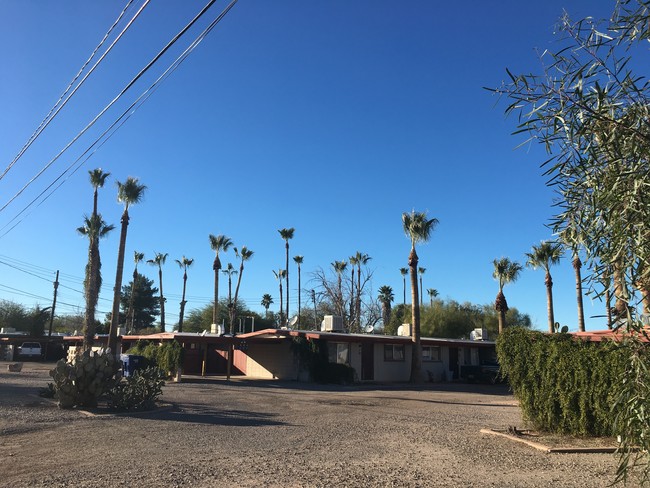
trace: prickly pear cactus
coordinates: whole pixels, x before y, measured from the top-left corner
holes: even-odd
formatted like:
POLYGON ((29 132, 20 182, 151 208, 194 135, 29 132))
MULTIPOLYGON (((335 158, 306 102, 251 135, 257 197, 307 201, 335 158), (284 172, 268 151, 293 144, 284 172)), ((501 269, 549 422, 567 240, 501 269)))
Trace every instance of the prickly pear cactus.
POLYGON ((85 350, 81 355, 76 356, 74 360, 69 363, 63 360, 58 361, 54 369, 49 372, 54 381, 54 387, 60 408, 71 408, 75 406, 95 407, 100 396, 115 386, 119 379, 115 377, 119 369, 119 365, 112 354, 108 353, 100 354, 85 350))

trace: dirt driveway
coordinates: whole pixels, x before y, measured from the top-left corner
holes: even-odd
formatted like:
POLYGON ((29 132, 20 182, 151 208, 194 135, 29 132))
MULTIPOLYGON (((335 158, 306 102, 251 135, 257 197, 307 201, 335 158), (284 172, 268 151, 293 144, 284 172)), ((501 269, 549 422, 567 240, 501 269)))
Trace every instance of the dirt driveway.
POLYGON ((28 362, 21 373, 8 373, 6 363, 0 363, 0 487, 85 487, 108 486, 141 487, 330 487, 401 486, 440 487, 606 487, 612 481, 617 458, 610 454, 546 454, 508 440, 479 433, 481 428, 503 428, 521 424, 519 408, 504 386, 431 384, 419 391, 402 386, 326 387, 292 382, 202 380, 167 384, 163 398, 171 407, 144 414, 88 416, 76 411, 64 411, 37 396, 37 390, 48 382, 47 370, 52 366, 28 362))

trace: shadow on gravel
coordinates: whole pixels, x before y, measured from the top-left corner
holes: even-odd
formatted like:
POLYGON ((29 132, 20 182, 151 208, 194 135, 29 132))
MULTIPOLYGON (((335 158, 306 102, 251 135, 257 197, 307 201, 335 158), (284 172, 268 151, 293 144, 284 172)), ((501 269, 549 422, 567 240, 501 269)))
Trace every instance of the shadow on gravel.
POLYGON ((288 425, 284 422, 273 420, 274 415, 266 413, 247 411, 238 411, 234 410, 226 411, 218 410, 201 405, 184 403, 181 405, 176 405, 171 410, 142 412, 143 413, 129 413, 128 416, 132 418, 138 418, 146 420, 167 421, 191 423, 210 425, 235 426, 247 427, 264 426, 273 426, 288 425))

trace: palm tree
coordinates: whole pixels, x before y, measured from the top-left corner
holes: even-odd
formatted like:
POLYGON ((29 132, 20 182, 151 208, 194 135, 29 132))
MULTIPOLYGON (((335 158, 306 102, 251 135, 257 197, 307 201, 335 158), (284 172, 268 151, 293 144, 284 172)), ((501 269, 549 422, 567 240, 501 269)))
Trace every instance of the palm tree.
POLYGON ((415 247, 418 242, 427 242, 438 223, 437 218, 427 219, 426 212, 415 212, 414 210, 409 213, 402 213, 402 219, 403 227, 406 235, 411 241, 411 248, 408 261, 410 271, 412 302, 412 340, 413 344, 412 351, 412 364, 410 382, 419 384, 422 380, 421 374, 422 358, 422 352, 420 340, 420 310, 418 296, 418 287, 417 276, 418 258, 415 247))
POLYGON ((134 250, 134 261, 135 265, 133 275, 133 285, 129 301, 129 307, 127 315, 127 324, 130 316, 131 324, 131 330, 133 330, 134 320, 135 315, 134 304, 135 297, 137 289, 135 285, 136 281, 138 277, 138 265, 145 257, 144 253, 140 253, 134 250))
POLYGON ((419 279, 419 283, 420 301, 420 306, 423 307, 423 280, 422 276, 425 272, 427 268, 421 267, 418 268, 419 279))
POLYGON ((84 285, 84 293, 86 301, 86 305, 83 330, 84 332, 84 342, 83 346, 84 350, 88 350, 92 348, 94 342, 95 330, 95 314, 99 296, 102 281, 101 274, 101 261, 99 251, 98 241, 114 229, 114 225, 107 225, 102 219, 100 214, 96 214, 90 217, 84 217, 84 225, 76 229, 80 234, 88 237, 89 241, 88 262, 86 265, 84 285))
POLYGON ((100 169, 89 171, 90 182, 93 188, 93 211, 90 219, 86 216, 84 225, 78 229, 81 233, 89 238, 89 251, 84 284, 84 293, 86 297, 86 305, 84 330, 84 349, 91 349, 94 341, 95 322, 94 318, 102 281, 101 274, 101 267, 99 247, 99 240, 114 228, 114 226, 107 226, 98 213, 98 189, 104 186, 104 184, 110 173, 105 173, 100 169))
POLYGON ((280 269, 276 272, 274 269, 273 274, 279 282, 280 309, 279 314, 279 323, 280 327, 284 322, 283 315, 283 288, 282 283, 285 277, 285 270, 280 269))
POLYGON ((213 263, 214 277, 214 292, 213 315, 212 319, 213 324, 217 324, 219 304, 218 294, 219 286, 219 272, 222 268, 219 256, 220 251, 226 252, 232 244, 231 239, 223 235, 214 236, 210 233, 209 238, 211 247, 214 252, 215 250, 215 258, 213 263))
POLYGON ((298 255, 293 257, 293 259, 297 266, 298 272, 298 327, 300 330, 301 314, 301 265, 303 262, 303 255, 298 255))
POLYGON ((241 250, 238 252, 237 248, 234 249, 236 256, 240 258, 240 262, 239 273, 233 303, 230 313, 231 332, 233 330, 233 326, 235 315, 241 281, 243 275, 244 267, 244 262, 250 259, 254 253, 252 250, 248 250, 246 246, 242 246, 241 250))
POLYGON ((430 306, 433 307, 433 299, 439 295, 438 291, 436 289, 430 288, 426 290, 429 295, 430 299, 430 306))
POLYGON ((143 197, 147 186, 139 184, 138 178, 128 177, 124 183, 117 181, 118 193, 118 202, 124 203, 124 211, 121 218, 121 230, 117 261, 111 322, 108 341, 108 346, 113 354, 117 353, 116 349, 117 345, 117 330, 119 323, 119 312, 122 280, 126 241, 127 233, 129 222, 129 215, 128 210, 130 206, 139 203, 143 197))
POLYGON ((289 240, 293 238, 295 228, 284 228, 278 230, 282 239, 285 240, 286 262, 285 266, 286 292, 286 317, 288 321, 289 315, 289 240))
POLYGON ((393 289, 388 285, 384 285, 379 288, 379 293, 378 298, 381 304, 382 310, 382 319, 385 329, 390 322, 391 314, 391 303, 394 299, 393 289))
POLYGON ((186 258, 184 255, 180 260, 176 259, 175 261, 183 271, 183 282, 182 299, 180 303, 180 312, 178 328, 178 333, 182 332, 183 325, 184 313, 186 302, 185 298, 186 290, 187 273, 187 269, 193 265, 194 259, 186 258))
MULTIPOLYGON (((357 330, 360 330, 361 310, 361 265, 366 265, 372 258, 368 254, 357 251, 356 255, 354 257, 354 261, 357 267, 357 292, 355 306, 355 314, 357 330)), ((353 259, 351 256, 350 263, 354 268, 353 259)))
POLYGON ((552 290, 553 284, 550 269, 552 265, 558 264, 562 255, 563 251, 561 244, 548 241, 543 241, 538 245, 533 245, 531 253, 526 253, 527 261, 526 265, 534 269, 542 268, 545 272, 545 280, 547 299, 547 306, 549 333, 553 333, 555 329, 554 311, 552 290))
POLYGON ((274 303, 271 295, 267 293, 268 294, 264 294, 261 301, 261 305, 265 308, 265 317, 269 318, 268 317, 268 312, 270 305, 274 303))
POLYGON ((238 271, 233 267, 232 263, 227 263, 226 269, 222 270, 222 273, 228 276, 228 309, 229 323, 230 333, 232 333, 232 323, 230 320, 230 312, 233 307, 232 292, 232 276, 238 274, 238 271))
POLYGON ((507 257, 503 257, 500 259, 494 259, 493 262, 494 267, 493 276, 499 283, 499 291, 495 303, 495 309, 498 313, 499 333, 502 333, 505 327, 506 313, 508 309, 507 301, 503 292, 503 287, 508 283, 515 282, 520 274, 522 267, 519 263, 512 261, 507 257))
POLYGON ((168 253, 154 253, 155 257, 147 261, 148 264, 158 267, 159 280, 160 300, 160 332, 163 333, 165 332, 165 300, 163 292, 162 267, 165 263, 168 253))
POLYGON ((338 278, 338 293, 336 307, 337 311, 341 316, 345 316, 344 309, 344 304, 342 288, 342 276, 343 272, 347 269, 347 261, 335 261, 331 264, 338 278))
POLYGON ((400 272, 403 278, 403 305, 405 305, 406 297, 406 277, 409 271, 408 268, 400 268, 400 272))

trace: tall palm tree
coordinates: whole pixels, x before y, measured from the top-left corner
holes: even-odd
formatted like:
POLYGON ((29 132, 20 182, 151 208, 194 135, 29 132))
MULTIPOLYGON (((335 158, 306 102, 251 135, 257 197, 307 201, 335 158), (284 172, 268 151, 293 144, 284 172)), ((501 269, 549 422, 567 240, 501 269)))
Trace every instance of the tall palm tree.
POLYGON ((133 285, 129 301, 129 307, 127 315, 127 324, 130 316, 131 331, 133 330, 135 313, 134 306, 134 302, 137 289, 135 285, 136 281, 138 277, 138 265, 145 257, 144 253, 139 253, 138 251, 134 251, 134 261, 135 265, 133 275, 133 285))
POLYGON ((285 268, 286 290, 286 317, 288 321, 289 315, 289 240, 293 238, 295 228, 284 228, 278 230, 282 239, 285 240, 286 261, 285 268))
POLYGON ((94 342, 95 330, 95 315, 102 281, 101 274, 101 261, 99 251, 98 241, 114 229, 114 225, 108 225, 102 220, 100 213, 89 217, 84 217, 84 225, 76 230, 82 235, 88 237, 89 241, 88 261, 86 265, 84 285, 84 293, 86 301, 83 330, 84 334, 84 341, 83 346, 84 350, 88 350, 92 348, 94 342))
POLYGON ((184 255, 180 260, 176 259, 175 261, 183 271, 183 282, 182 299, 180 303, 180 312, 178 328, 178 332, 182 332, 183 325, 184 313, 186 302, 185 297, 186 291, 187 273, 187 269, 193 265, 194 259, 186 258, 184 255))
POLYGON ((163 333, 165 332, 165 300, 163 292, 162 267, 165 263, 168 253, 154 253, 154 258, 146 261, 148 264, 158 267, 159 280, 160 302, 160 332, 163 333))
POLYGON ((494 269, 493 276, 499 283, 499 291, 495 303, 495 309, 498 313, 499 333, 502 333, 505 327, 506 317, 506 313, 508 309, 507 301, 503 292, 503 287, 507 284, 516 281, 523 267, 518 262, 512 261, 506 257, 501 257, 503 258, 493 260, 494 269))
POLYGON ((560 233, 560 237, 566 246, 571 248, 572 256, 572 264, 574 271, 576 287, 576 294, 578 321, 578 332, 585 332, 585 325, 583 299, 583 293, 581 272, 582 262, 579 256, 580 247, 577 243, 578 239, 578 231, 575 219, 571 218, 569 221, 569 225, 560 233))
POLYGON ((550 271, 551 266, 559 263, 563 252, 561 244, 548 241, 543 241, 538 245, 533 245, 530 253, 526 253, 527 261, 526 265, 534 269, 542 268, 545 272, 545 280, 547 300, 547 309, 549 333, 553 333, 555 330, 553 299, 552 289, 553 285, 552 277, 550 271))
POLYGON ((238 272, 231 263, 227 263, 226 269, 222 270, 222 273, 228 276, 228 312, 230 333, 232 333, 232 323, 230 320, 230 313, 233 307, 232 292, 232 276, 238 274, 238 272))
POLYGON ((391 316, 391 303, 394 299, 392 287, 385 285, 380 287, 378 291, 379 293, 378 298, 381 304, 382 312, 382 319, 385 329, 390 322, 391 316))
POLYGON ((268 312, 270 305, 274 303, 271 295, 267 293, 268 294, 264 294, 261 301, 261 305, 265 308, 265 317, 269 318, 268 317, 268 312))
POLYGON ((281 327, 284 323, 283 308, 283 287, 282 283, 285 277, 285 270, 280 269, 277 272, 273 269, 273 273, 275 277, 279 282, 280 309, 279 314, 279 324, 281 327))
POLYGON ((293 257, 293 259, 297 266, 298 272, 298 321, 297 323, 300 330, 301 318, 301 266, 303 262, 303 255, 297 255, 293 257))
POLYGON ((119 312, 122 280, 125 252, 126 240, 129 221, 129 207, 140 202, 145 194, 146 186, 140 184, 137 178, 132 177, 128 177, 124 183, 117 181, 118 193, 118 202, 124 203, 124 211, 121 218, 121 231, 116 270, 116 275, 112 311, 111 324, 109 332, 108 345, 114 355, 117 353, 116 349, 117 345, 117 331, 119 323, 119 312))
POLYGON ((244 263, 252 257, 254 253, 252 250, 248 250, 246 246, 242 246, 241 250, 238 252, 237 248, 234 249, 236 256, 240 258, 240 264, 238 278, 233 302, 233 306, 230 313, 231 331, 233 330, 233 326, 235 315, 238 298, 239 291, 244 269, 244 263))
POLYGON ((90 182, 93 188, 93 211, 90 218, 85 217, 85 225, 78 229, 84 229, 89 240, 89 247, 88 260, 84 285, 84 293, 86 297, 86 305, 85 318, 84 349, 89 349, 93 347, 95 326, 94 317, 99 296, 102 281, 101 272, 101 264, 99 248, 99 240, 114 228, 113 226, 107 226, 98 213, 98 189, 104 186, 106 180, 111 173, 105 173, 100 169, 96 169, 89 171, 90 182))
POLYGON ((414 210, 409 213, 402 213, 402 222, 405 233, 411 242, 411 248, 408 260, 410 271, 412 302, 412 364, 410 382, 419 384, 422 380, 421 374, 422 360, 422 352, 420 338, 420 311, 418 295, 417 269, 418 265, 418 258, 415 247, 418 242, 427 242, 438 223, 436 218, 428 219, 425 212, 415 212, 414 210))
POLYGON ((439 295, 438 291, 436 289, 430 288, 426 290, 429 295, 430 299, 430 306, 433 307, 433 299, 439 295))
MULTIPOLYGON (((366 265, 372 258, 366 253, 357 252, 354 257, 355 262, 357 267, 357 282, 356 284, 357 290, 355 305, 355 309, 356 327, 359 331, 361 326, 360 320, 361 322, 361 265, 366 265)), ((352 258, 350 258, 350 264, 352 264, 352 258)))
POLYGON ((406 295, 406 277, 409 271, 408 268, 400 268, 400 272, 403 278, 403 304, 405 307, 406 295))
POLYGON ((337 276, 338 282, 338 295, 336 301, 339 302, 335 304, 337 311, 341 316, 345 316, 343 295, 342 286, 342 276, 343 272, 347 269, 347 261, 335 261, 331 264, 337 276))
POLYGON ((421 307, 423 307, 423 280, 422 275, 426 272, 426 268, 422 267, 418 267, 419 281, 420 304, 421 307))
POLYGON ((219 284, 219 272, 222 268, 219 253, 222 252, 226 252, 231 247, 232 243, 231 239, 223 235, 214 236, 210 233, 209 238, 211 247, 214 252, 215 250, 215 258, 213 263, 214 279, 214 292, 213 315, 212 319, 214 324, 217 324, 219 308, 219 300, 218 296, 219 284))

